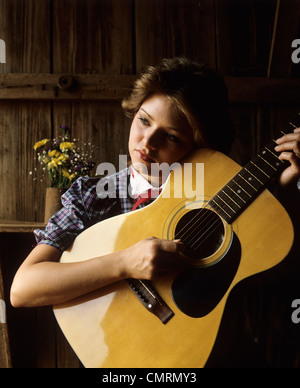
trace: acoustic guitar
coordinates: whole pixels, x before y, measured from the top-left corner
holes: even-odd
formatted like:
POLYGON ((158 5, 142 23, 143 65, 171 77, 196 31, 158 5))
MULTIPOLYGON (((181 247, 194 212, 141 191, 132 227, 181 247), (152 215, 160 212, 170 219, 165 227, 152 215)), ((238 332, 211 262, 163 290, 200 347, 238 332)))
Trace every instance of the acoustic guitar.
MULTIPOLYGON (((141 240, 153 236, 168 239, 182 238, 187 247, 187 254, 194 265, 180 272, 171 273, 152 282, 134 279, 118 282, 63 304, 54 307, 55 316, 68 341, 85 367, 114 368, 168 368, 197 368, 205 366, 215 341, 228 295, 236 284, 247 277, 269 269, 281 262, 287 255, 292 245, 294 236, 291 220, 283 207, 265 187, 286 167, 286 163, 279 160, 274 141, 265 147, 243 168, 226 156, 216 151, 205 149, 195 150, 182 163, 204 163, 204 196, 194 196, 195 169, 180 169, 180 173, 175 169, 171 172, 164 189, 170 193, 170 198, 165 198, 164 190, 156 200, 144 208, 99 222, 82 233, 76 238, 71 248, 63 253, 60 261, 67 263, 85 260, 127 248, 141 240), (185 196, 177 199, 178 184, 185 196)), ((293 128, 300 125, 299 113, 297 119, 289 124, 293 128)))

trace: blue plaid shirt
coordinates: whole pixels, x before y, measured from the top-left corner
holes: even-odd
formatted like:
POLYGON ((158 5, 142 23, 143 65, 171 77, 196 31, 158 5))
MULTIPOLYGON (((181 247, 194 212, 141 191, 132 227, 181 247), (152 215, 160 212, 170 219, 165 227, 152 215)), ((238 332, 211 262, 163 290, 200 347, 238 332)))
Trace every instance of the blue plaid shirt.
MULTIPOLYGON (((38 244, 47 244, 55 247, 63 251, 71 245, 76 237, 83 231, 96 223, 113 216, 131 211, 134 204, 134 200, 128 193, 130 177, 130 168, 127 168, 105 179, 82 177, 76 180, 66 193, 62 197, 62 209, 55 214, 49 221, 45 230, 35 230, 34 234, 38 244), (99 191, 105 194, 104 198, 99 197, 99 191)), ((138 209, 148 204, 151 200, 146 203, 139 205, 138 209)))

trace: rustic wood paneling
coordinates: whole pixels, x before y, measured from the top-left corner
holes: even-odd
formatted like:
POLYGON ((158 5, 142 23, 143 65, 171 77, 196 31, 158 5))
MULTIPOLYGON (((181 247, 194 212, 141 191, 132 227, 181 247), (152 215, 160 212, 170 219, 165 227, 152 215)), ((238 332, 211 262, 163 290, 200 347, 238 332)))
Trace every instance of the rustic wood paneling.
POLYGON ((53 22, 54 27, 53 40, 53 72, 88 73, 132 74, 132 52, 134 42, 132 38, 132 0, 92 0, 53 0, 53 22))
POLYGON ((35 160, 35 154, 33 150, 33 144, 38 140, 51 137, 50 112, 50 103, 30 102, 26 103, 16 102, 12 104, 4 103, 0 104, 0 129, 2 141, 0 150, 1 160, 0 168, 1 182, 1 195, 5 198, 0 204, 0 210, 1 218, 15 220, 15 219, 31 221, 39 220, 43 207, 44 185, 37 181, 33 181, 33 177, 28 174, 33 170, 35 166, 39 167, 35 160))
POLYGON ((69 103, 58 104, 55 106, 56 112, 54 119, 55 135, 59 134, 59 126, 62 124, 69 126, 72 138, 78 139, 83 143, 95 144, 95 160, 97 164, 104 162, 109 162, 114 164, 118 171, 118 163, 119 154, 127 154, 127 147, 130 123, 125 117, 121 110, 120 104, 116 104, 107 102, 81 102, 75 103, 69 103))
MULTIPOLYGON (((42 137, 51 137, 50 112, 50 103, 25 103, 19 102, 10 104, 4 102, 0 107, 0 134, 2 141, 0 152, 2 162, 0 166, 1 192, 3 199, 0 206, 0 213, 2 219, 38 220, 41 214, 44 188, 33 183, 29 176, 29 171, 33 170, 33 144, 42 137)), ((50 53, 50 47, 51 43, 50 32, 49 0, 41 1, 30 0, 26 1, 20 1, 0 0, 0 36, 6 43, 6 64, 0 66, 0 73, 6 72, 17 73, 29 73, 50 72, 51 68, 50 53)))
POLYGON ((0 35, 6 44, 6 64, 0 65, 0 73, 7 72, 16 73, 23 72, 27 73, 34 72, 48 73, 51 69, 50 64, 50 48, 51 44, 50 33, 50 14, 49 12, 50 0, 37 1, 35 0, 0 0, 0 35))
MULTIPOLYGON (((119 108, 122 99, 127 96, 138 75, 104 75, 78 74, 70 76, 63 74, 37 74, 11 73, 9 74, 0 74, 0 100, 18 101, 22 100, 55 101, 106 101, 115 102, 119 108), (72 86, 62 88, 59 86, 63 81, 71 79, 72 86)), ((240 77, 224 76, 229 93, 229 99, 231 103, 280 103, 282 104, 300 102, 300 79, 256 77, 240 77)))
POLYGON ((135 4, 136 57, 136 67, 138 74, 144 66, 156 64, 161 58, 184 55, 215 66, 215 42, 214 1, 206 0, 201 1, 195 0, 137 0, 135 4))

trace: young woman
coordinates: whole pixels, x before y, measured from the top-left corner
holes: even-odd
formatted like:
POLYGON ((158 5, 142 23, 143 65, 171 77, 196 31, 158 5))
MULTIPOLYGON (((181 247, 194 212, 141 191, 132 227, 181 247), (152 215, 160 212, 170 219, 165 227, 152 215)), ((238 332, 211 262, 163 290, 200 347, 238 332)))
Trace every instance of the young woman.
MULTIPOLYGON (((180 254, 184 249, 184 244, 180 241, 170 241, 152 237, 139 242, 125 250, 90 259, 82 262, 63 264, 58 262, 62 252, 71 245, 76 236, 89 226, 106 218, 131 210, 135 203, 131 196, 124 196, 130 184, 130 191, 136 195, 154 186, 159 186, 164 183, 157 177, 151 175, 151 164, 172 163, 179 161, 197 147, 211 147, 225 153, 229 151, 233 137, 233 131, 228 112, 227 92, 222 79, 214 72, 206 67, 184 58, 175 58, 164 61, 156 67, 148 67, 136 82, 129 98, 123 101, 124 111, 133 119, 129 139, 129 152, 132 163, 131 167, 121 171, 109 178, 116 188, 117 198, 100 198, 97 194, 99 180, 84 178, 78 179, 62 198, 63 208, 49 222, 45 231, 40 230, 34 231, 38 244, 24 261, 16 274, 11 290, 11 303, 16 307, 58 304, 125 278, 152 279, 167 272, 186 266, 184 256, 180 254)), ((295 187, 300 174, 300 130, 296 128, 294 132, 277 140, 277 151, 282 153, 280 158, 289 161, 290 165, 282 174, 279 180, 281 186, 295 187)), ((138 206, 146 206, 147 202, 138 206)))

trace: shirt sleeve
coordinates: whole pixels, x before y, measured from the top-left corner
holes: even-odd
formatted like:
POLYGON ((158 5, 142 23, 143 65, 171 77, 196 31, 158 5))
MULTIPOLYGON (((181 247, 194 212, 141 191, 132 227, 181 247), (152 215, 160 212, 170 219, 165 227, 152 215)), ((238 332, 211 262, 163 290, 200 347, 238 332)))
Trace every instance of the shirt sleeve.
POLYGON ((68 190, 67 192, 62 195, 62 209, 52 216, 44 230, 35 229, 34 233, 37 244, 45 244, 53 246, 63 251, 67 249, 73 242, 77 235, 78 235, 86 228, 87 217, 82 196, 82 188, 84 180, 79 177, 68 190))

